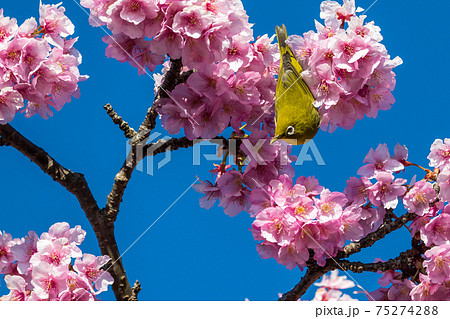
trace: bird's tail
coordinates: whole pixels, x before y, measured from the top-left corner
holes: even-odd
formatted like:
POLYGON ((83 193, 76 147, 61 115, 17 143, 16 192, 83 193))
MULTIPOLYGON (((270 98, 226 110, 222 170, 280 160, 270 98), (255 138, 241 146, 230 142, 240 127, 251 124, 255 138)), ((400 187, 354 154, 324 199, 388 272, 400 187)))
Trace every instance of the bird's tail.
POLYGON ((281 57, 283 57, 289 47, 286 43, 287 37, 288 36, 287 33, 285 25, 283 24, 281 27, 277 26, 276 27, 276 32, 279 46, 280 56, 281 57))
POLYGON ((286 68, 292 68, 296 70, 300 74, 303 70, 301 66, 296 59, 296 57, 289 45, 286 42, 288 35, 284 24, 280 27, 276 25, 276 32, 279 46, 280 56, 280 71, 283 67, 286 68))

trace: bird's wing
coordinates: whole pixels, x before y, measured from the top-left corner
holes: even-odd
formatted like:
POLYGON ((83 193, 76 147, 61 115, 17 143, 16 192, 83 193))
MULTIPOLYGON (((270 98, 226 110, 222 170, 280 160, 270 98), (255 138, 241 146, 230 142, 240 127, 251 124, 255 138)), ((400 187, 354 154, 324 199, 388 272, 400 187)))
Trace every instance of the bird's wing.
POLYGON ((304 97, 308 100, 315 100, 308 86, 301 76, 302 68, 300 64, 297 60, 290 46, 286 43, 287 37, 287 32, 285 26, 283 25, 280 27, 276 26, 276 30, 281 60, 280 63, 279 79, 277 83, 276 95, 276 99, 280 99, 282 95, 293 93, 297 95, 298 94, 304 97), (298 86, 298 90, 293 88, 293 85, 298 86))

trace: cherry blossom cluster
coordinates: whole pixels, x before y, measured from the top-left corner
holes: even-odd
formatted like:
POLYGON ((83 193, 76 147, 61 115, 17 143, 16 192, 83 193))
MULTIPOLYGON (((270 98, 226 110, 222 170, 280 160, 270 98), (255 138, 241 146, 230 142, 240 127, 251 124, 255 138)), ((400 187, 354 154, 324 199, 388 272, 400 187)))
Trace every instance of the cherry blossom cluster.
POLYGON ((18 111, 22 109, 26 117, 31 117, 37 113, 45 119, 53 115, 50 106, 59 111, 66 103, 70 102, 72 96, 78 98, 80 94, 78 82, 86 80, 87 76, 81 76, 78 67, 81 62, 81 56, 74 46, 78 38, 67 38, 74 33, 74 25, 64 13, 65 9, 57 5, 48 5, 40 4, 39 13, 39 24, 34 17, 27 19, 20 27, 14 18, 4 17, 2 8, 0 11, 0 124, 5 124, 12 121, 18 111))
MULTIPOLYGON (((106 25, 113 35, 102 38, 108 44, 106 55, 122 62, 127 62, 138 68, 140 74, 146 73, 145 67, 152 72, 157 65, 163 64, 166 56, 172 59, 182 59, 185 71, 190 70, 195 71, 185 83, 179 85, 169 94, 169 98, 159 100, 157 111, 161 114, 163 127, 171 134, 178 134, 182 128, 189 139, 202 138, 208 139, 216 136, 230 126, 237 132, 243 123, 247 123, 247 130, 259 129, 262 123, 271 126, 269 132, 273 134, 273 115, 274 93, 276 83, 274 77, 277 67, 278 54, 277 45, 272 43, 275 37, 261 36, 253 43, 253 32, 246 13, 240 0, 190 0, 176 1, 154 0, 84 0, 80 3, 91 10, 90 23, 95 26, 106 25)), ((155 75, 156 88, 160 86, 163 76, 155 75)), ((171 64, 167 61, 163 70, 163 74, 171 64)))
POLYGON ((418 181, 411 187, 403 198, 404 205, 408 212, 419 215, 410 226, 412 236, 422 241, 427 248, 423 256, 424 260, 418 269, 423 270, 414 278, 408 279, 403 278, 401 273, 393 271, 385 272, 378 282, 383 286, 370 294, 378 300, 418 300, 422 301, 431 300, 450 300, 450 288, 448 284, 450 280, 450 206, 449 201, 450 177, 450 139, 438 139, 431 145, 431 151, 428 157, 430 161, 430 166, 434 168, 433 172, 429 171, 427 180, 418 181))
MULTIPOLYGON (((211 171, 215 176, 215 182, 203 181, 193 186, 196 191, 205 194, 200 200, 200 206, 207 209, 211 208, 218 200, 225 213, 230 216, 234 216, 243 211, 252 212, 253 209, 251 204, 252 200, 252 191, 266 187, 272 180, 276 179, 281 175, 288 177, 294 176, 294 169, 291 164, 297 157, 290 155, 291 146, 281 141, 277 141, 271 144, 266 131, 254 131, 237 146, 237 144, 219 147, 219 155, 224 154, 224 160, 229 156, 234 158, 234 163, 238 165, 237 170, 224 162, 211 171)), ((233 139, 229 141, 237 141, 233 139)))
POLYGON ((97 257, 90 254, 83 254, 78 246, 83 242, 86 233, 79 225, 71 229, 68 223, 63 222, 52 225, 48 231, 38 236, 34 231, 30 231, 26 237, 13 239, 11 235, 0 231, 0 274, 5 274, 4 278, 10 293, 0 298, 5 301, 37 301, 42 300, 77 301, 97 300, 97 294, 107 290, 109 285, 113 284, 113 279, 109 273, 101 269, 110 259, 109 255, 97 257))
POLYGON ((324 21, 324 25, 316 21, 316 32, 312 31, 303 34, 303 37, 295 35, 289 37, 288 41, 305 70, 302 75, 316 98, 315 104, 319 109, 322 120, 321 125, 322 129, 332 132, 338 127, 351 130, 357 120, 366 116, 375 118, 379 110, 388 110, 394 102, 394 98, 391 92, 395 86, 395 75, 392 69, 401 64, 402 60, 398 57, 391 59, 384 45, 380 43, 383 38, 380 32, 380 28, 372 22, 365 22, 366 16, 356 14, 364 10, 355 7, 355 0, 343 0, 343 6, 335 1, 323 1, 320 7, 320 16, 324 21))
MULTIPOLYGON (((168 95, 171 97, 158 100, 157 110, 161 115, 162 126, 171 134, 178 134, 183 127, 186 137, 192 140, 198 138, 211 139, 222 133, 230 125, 237 133, 242 125, 246 123, 246 130, 251 131, 260 130, 262 124, 264 129, 272 136, 274 131, 273 113, 274 97, 276 84, 272 68, 274 51, 271 43, 272 39, 265 36, 260 38, 249 46, 248 60, 236 71, 232 69, 232 62, 228 59, 213 64, 204 64, 189 77, 186 83, 180 84, 168 95), (268 55, 269 59, 264 59, 264 54, 268 55), (273 52, 268 54, 267 51, 273 52)), ((156 85, 160 86, 157 80, 156 85)))
POLYGON ((249 210, 256 218, 252 225, 252 230, 255 240, 260 241, 257 248, 262 258, 274 258, 280 263, 291 269, 297 266, 302 270, 310 256, 310 251, 314 251, 314 258, 322 267, 325 263, 325 259, 336 255, 339 249, 343 247, 346 241, 356 241, 378 228, 382 221, 387 209, 394 209, 397 205, 399 197, 406 193, 405 179, 395 179, 393 173, 402 170, 405 166, 398 160, 406 160, 407 152, 406 147, 396 146, 396 155, 398 159, 390 157, 387 146, 383 144, 378 147, 376 151, 371 150, 364 160, 367 164, 358 171, 360 178, 352 177, 348 182, 344 192, 332 192, 320 185, 315 177, 299 177, 295 184, 289 176, 283 175, 278 179, 272 181, 265 187, 253 190, 250 196, 251 206, 249 210), (375 179, 373 184, 370 179, 375 179))

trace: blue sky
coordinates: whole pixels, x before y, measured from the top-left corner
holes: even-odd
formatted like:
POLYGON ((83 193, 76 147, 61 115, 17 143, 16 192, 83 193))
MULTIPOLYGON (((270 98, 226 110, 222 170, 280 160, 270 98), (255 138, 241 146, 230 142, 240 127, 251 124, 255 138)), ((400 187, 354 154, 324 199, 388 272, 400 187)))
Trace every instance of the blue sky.
MULTIPOLYGON (((400 56, 405 63, 394 70, 397 75, 396 102, 390 111, 380 111, 378 118, 359 120, 351 131, 339 129, 332 134, 320 131, 314 140, 326 164, 322 166, 309 162, 296 167, 296 176, 316 176, 321 184, 333 191, 343 191, 348 177, 355 175, 369 149, 386 142, 392 151, 396 143, 407 144, 410 160, 424 166, 428 165, 429 146, 435 139, 448 137, 448 95, 446 71, 450 69, 447 14, 450 10, 450 4, 442 1, 428 1, 425 8, 407 1, 360 1, 356 5, 369 9, 367 19, 381 27, 385 44, 392 57, 400 56)), ((290 290, 303 275, 298 269, 290 271, 273 260, 262 260, 256 252, 256 244, 249 230, 252 220, 245 212, 231 219, 218 206, 206 211, 198 206, 199 194, 191 189, 177 201, 155 225, 127 251, 123 258, 129 281, 140 280, 143 289, 139 297, 143 300, 275 300, 278 293, 290 290)), ((81 98, 67 105, 47 121, 36 116, 28 120, 19 114, 11 124, 24 135, 41 147, 67 168, 84 174, 101 208, 126 155, 126 140, 120 130, 113 125, 103 108, 104 103, 111 103, 117 112, 134 127, 138 127, 153 99, 153 80, 147 76, 138 76, 136 69, 104 56, 103 30, 89 26, 87 14, 77 5, 78 0, 62 0, 66 13, 75 25, 79 41, 76 46, 83 56, 81 72, 90 76, 89 80, 81 84, 81 98)), ((14 149, 2 147, 0 151, 1 182, 0 187, 1 228, 16 237, 25 236, 30 229, 40 234, 56 222, 67 221, 71 226, 80 225, 88 232, 81 249, 85 252, 100 254, 93 231, 74 197, 14 149)), ((151 176, 144 171, 135 171, 127 189, 116 224, 116 237, 122 253, 195 181, 195 177, 208 178, 212 163, 203 161, 200 166, 192 166, 192 148, 172 153, 172 161, 151 176)), ((319 0, 249 1, 243 0, 244 6, 254 26, 254 35, 273 34, 275 25, 285 24, 290 34, 301 34, 314 28, 314 19, 319 19, 319 0)), ((409 246, 410 236, 403 228, 372 247, 354 256, 354 260, 370 262, 376 257, 388 260, 409 246)), ((38 0, 2 1, 5 15, 17 18, 19 23, 32 16, 38 17, 38 0)), ((376 289, 378 274, 351 275, 368 291, 376 289)), ((115 300, 110 290, 100 295, 103 300, 115 300)), ((414 168, 406 176, 423 173, 414 168)), ((313 289, 305 295, 305 299, 312 299, 313 289)), ((159 123, 155 131, 165 134, 159 123)), ((298 145, 293 153, 301 151, 298 145)), ((3 282, 0 293, 5 291, 3 282)))

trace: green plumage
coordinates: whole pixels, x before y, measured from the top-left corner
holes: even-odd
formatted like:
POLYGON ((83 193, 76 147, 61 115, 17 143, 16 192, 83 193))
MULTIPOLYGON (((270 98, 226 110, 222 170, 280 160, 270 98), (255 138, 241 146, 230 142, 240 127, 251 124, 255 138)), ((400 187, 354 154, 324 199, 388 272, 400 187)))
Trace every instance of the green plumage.
POLYGON ((290 47, 286 44, 287 34, 285 26, 275 28, 278 40, 281 60, 279 73, 276 90, 275 115, 275 120, 276 126, 274 139, 281 139, 295 145, 304 144, 306 140, 312 139, 316 134, 320 125, 320 117, 317 108, 313 107, 314 98, 309 88, 301 76, 302 68, 290 47))

